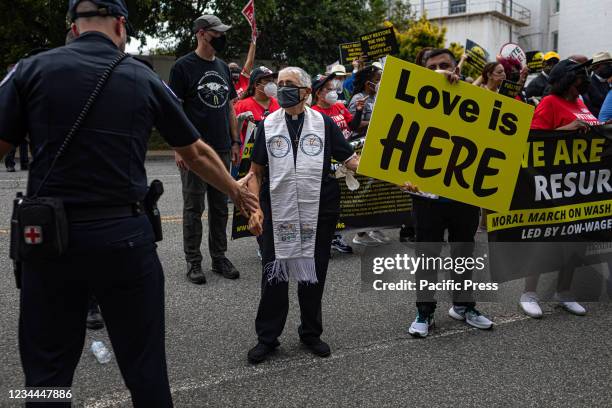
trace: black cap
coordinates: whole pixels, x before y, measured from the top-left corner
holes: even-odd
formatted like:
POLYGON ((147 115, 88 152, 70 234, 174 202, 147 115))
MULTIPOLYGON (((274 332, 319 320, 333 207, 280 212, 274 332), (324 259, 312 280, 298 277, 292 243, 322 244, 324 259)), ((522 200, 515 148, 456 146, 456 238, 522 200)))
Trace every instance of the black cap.
POLYGON ((217 16, 213 15, 203 15, 196 19, 193 24, 193 32, 196 33, 201 30, 211 30, 220 32, 224 32, 228 31, 231 27, 231 25, 224 25, 221 21, 217 16))
POLYGON ((256 83, 259 79, 271 77, 274 78, 278 77, 278 73, 276 73, 264 66, 260 66, 260 67, 255 68, 251 73, 249 81, 249 85, 256 83))
POLYGON ((326 76, 322 75, 318 75, 315 79, 312 85, 312 95, 316 95, 317 91, 321 88, 328 82, 336 78, 336 73, 332 73, 326 76))
MULTIPOLYGON (((70 19, 74 22, 77 18, 84 17, 106 16, 125 17, 127 21, 128 17, 128 11, 127 6, 124 0, 87 0, 98 6, 98 10, 79 13, 75 12, 77 7, 83 0, 69 0, 69 13, 70 19)), ((128 35, 132 36, 134 35, 134 31, 131 25, 128 21, 126 27, 128 35)))
POLYGON ((586 76, 586 67, 591 64, 589 62, 580 64, 570 59, 565 59, 556 64, 549 74, 548 82, 551 84, 555 84, 568 74, 572 72, 578 72, 583 68, 586 76))

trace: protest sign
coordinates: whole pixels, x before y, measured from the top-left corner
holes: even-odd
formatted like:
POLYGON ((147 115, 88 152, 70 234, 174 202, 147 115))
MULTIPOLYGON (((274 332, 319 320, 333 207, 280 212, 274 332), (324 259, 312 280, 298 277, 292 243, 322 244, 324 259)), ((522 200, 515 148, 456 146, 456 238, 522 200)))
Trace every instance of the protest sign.
POLYGON ((523 87, 522 85, 511 81, 505 80, 504 79, 502 83, 500 86, 498 93, 502 95, 514 98, 519 95, 523 87))
POLYGON ((250 0, 243 9, 242 12, 243 16, 247 19, 252 31, 252 41, 255 42, 257 37, 257 28, 255 16, 255 9, 254 0, 250 0))
POLYGON ((400 185, 409 180, 425 191, 466 203, 498 211, 505 211, 509 209, 534 110, 532 106, 463 82, 450 84, 445 76, 393 57, 388 57, 369 127, 358 173, 400 185))
POLYGON ((529 73, 532 74, 541 72, 543 68, 543 53, 540 51, 530 51, 526 53, 527 62, 527 66, 529 69, 529 73))
POLYGON ((478 44, 471 40, 467 39, 466 43, 465 52, 468 57, 466 64, 470 65, 479 72, 481 72, 488 61, 489 57, 489 53, 482 47, 478 44))
POLYGON ((387 28, 366 34, 365 34, 360 37, 363 53, 367 55, 370 60, 378 59, 392 54, 396 54, 399 52, 399 48, 393 27, 389 27, 387 28))
POLYGON ((564 241, 587 240, 606 242, 612 240, 612 141, 595 131, 585 134, 574 132, 546 131, 531 131, 513 197, 510 212, 488 214, 489 241, 519 242, 524 241, 564 241))
MULTIPOLYGON (((246 143, 244 144, 240 163, 238 173, 237 179, 243 178, 248 172, 250 168, 250 160, 254 144, 254 139, 256 127, 254 123, 249 122, 245 139, 246 143)), ((232 239, 236 239, 251 236, 253 235, 248 230, 248 219, 242 215, 238 209, 234 205, 234 211, 232 219, 232 239)))
POLYGON ((339 45, 340 53, 340 60, 342 65, 350 65, 353 61, 358 60, 363 53, 362 49, 361 42, 353 42, 341 44, 339 45))
POLYGON ((501 47, 500 51, 500 55, 504 58, 511 58, 516 60, 520 62, 522 66, 527 66, 527 57, 525 53, 519 45, 512 43, 506 43, 501 47))

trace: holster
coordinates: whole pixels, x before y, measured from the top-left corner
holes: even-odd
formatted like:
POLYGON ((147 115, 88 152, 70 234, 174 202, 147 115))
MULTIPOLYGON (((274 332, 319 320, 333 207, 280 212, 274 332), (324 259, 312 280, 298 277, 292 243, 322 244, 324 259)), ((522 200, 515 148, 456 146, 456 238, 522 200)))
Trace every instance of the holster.
POLYGON ((62 199, 47 197, 28 198, 18 194, 14 201, 13 214, 11 221, 11 232, 10 257, 17 262, 33 260, 55 259, 65 254, 68 247, 69 225, 62 199))
POLYGON ((164 192, 163 183, 159 180, 153 180, 150 185, 144 200, 144 205, 147 216, 152 225, 155 237, 155 242, 159 242, 163 240, 163 236, 161 214, 157 205, 159 199, 164 192))

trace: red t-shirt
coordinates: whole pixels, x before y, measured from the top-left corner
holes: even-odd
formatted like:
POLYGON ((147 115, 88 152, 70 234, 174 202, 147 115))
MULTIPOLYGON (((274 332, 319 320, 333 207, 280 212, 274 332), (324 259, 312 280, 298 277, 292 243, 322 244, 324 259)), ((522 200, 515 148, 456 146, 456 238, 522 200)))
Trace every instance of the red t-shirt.
POLYGON ((353 119, 353 115, 349 111, 342 102, 338 102, 329 108, 325 109, 317 105, 312 106, 312 109, 328 116, 333 120, 343 133, 344 137, 347 139, 351 136, 351 131, 348 126, 353 119))
POLYGON ((249 83, 249 76, 248 76, 243 72, 242 72, 239 77, 238 81, 234 84, 236 92, 239 99, 245 93, 248 87, 249 83))
POLYGON ((536 108, 534 116, 531 125, 531 129, 548 130, 553 130, 571 123, 576 120, 580 120, 591 125, 596 125, 600 124, 597 118, 588 110, 583 101, 579 98, 572 102, 558 96, 551 94, 543 98, 536 108))
MULTIPOLYGON (((263 120, 268 114, 280 109, 280 106, 275 98, 270 98, 269 108, 267 109, 268 113, 264 116, 266 109, 261 105, 252 97, 248 97, 248 98, 240 100, 236 103, 234 107, 237 115, 249 111, 253 113, 254 119, 257 122, 263 120)), ((246 135, 246 131, 248 124, 246 120, 243 124, 241 131, 241 140, 244 144, 246 135)))

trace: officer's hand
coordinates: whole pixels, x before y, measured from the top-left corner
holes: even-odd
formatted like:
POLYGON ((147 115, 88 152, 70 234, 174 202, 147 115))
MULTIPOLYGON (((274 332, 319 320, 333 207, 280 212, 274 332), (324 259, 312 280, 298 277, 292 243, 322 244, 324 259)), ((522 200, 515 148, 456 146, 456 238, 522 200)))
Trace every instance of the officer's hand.
POLYGON ((261 210, 252 213, 250 218, 249 219, 248 228, 250 232, 254 235, 258 237, 263 233, 263 214, 261 210))
POLYGON ((178 168, 185 171, 189 170, 188 166, 187 165, 180 155, 176 152, 175 153, 175 161, 178 168))
POLYGON ((231 156, 232 162, 234 166, 239 166, 240 164, 241 159, 240 150, 241 150, 239 145, 235 144, 233 144, 231 150, 231 156))

